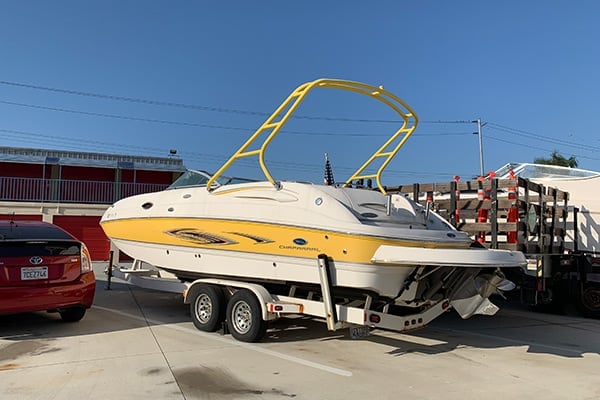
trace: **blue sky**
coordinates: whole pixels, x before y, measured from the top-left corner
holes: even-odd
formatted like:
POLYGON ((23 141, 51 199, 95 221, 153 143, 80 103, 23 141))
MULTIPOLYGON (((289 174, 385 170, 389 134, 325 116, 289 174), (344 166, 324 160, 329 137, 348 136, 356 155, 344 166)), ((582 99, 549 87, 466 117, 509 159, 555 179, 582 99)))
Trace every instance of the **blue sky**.
MULTIPOLYGON (((215 171, 251 134, 296 86, 321 77, 353 80, 384 87, 407 102, 421 118, 417 130, 384 173, 382 182, 387 185, 449 180, 456 174, 465 179, 479 174, 479 150, 475 119, 483 120, 484 170, 491 171, 511 161, 531 162, 536 157, 546 157, 554 150, 577 158, 581 168, 600 170, 600 113, 596 110, 600 104, 600 3, 595 1, 535 1, 377 1, 296 1, 186 1, 3 1, 0 21, 0 146, 29 147, 156 156, 165 156, 175 148, 187 167, 215 171), (151 102, 118 100, 123 97, 151 102)), ((274 141, 266 157, 275 178, 322 182, 325 151, 329 154, 336 180, 343 181, 394 131, 395 124, 373 121, 395 118, 388 110, 348 92, 332 94, 325 90, 315 92, 298 110, 299 115, 334 119, 294 119, 274 141)), ((255 161, 244 161, 227 172, 259 179, 255 161)))

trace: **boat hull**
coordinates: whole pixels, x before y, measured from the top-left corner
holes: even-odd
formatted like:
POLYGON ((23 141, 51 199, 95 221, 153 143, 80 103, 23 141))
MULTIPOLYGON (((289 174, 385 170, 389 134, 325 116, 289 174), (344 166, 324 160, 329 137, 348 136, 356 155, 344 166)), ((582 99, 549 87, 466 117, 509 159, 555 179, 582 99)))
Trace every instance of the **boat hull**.
MULTIPOLYGON (((317 258, 285 256, 273 254, 269 255, 243 252, 218 250, 168 245, 163 246, 120 239, 113 239, 116 246, 121 250, 135 259, 145 261, 183 277, 207 275, 215 275, 262 281, 303 283, 316 285, 320 283, 317 258)), ((334 286, 361 290, 376 293, 381 296, 390 297, 396 296, 406 279, 415 269, 414 265, 409 266, 364 264, 351 263, 333 260, 331 281, 334 286)))

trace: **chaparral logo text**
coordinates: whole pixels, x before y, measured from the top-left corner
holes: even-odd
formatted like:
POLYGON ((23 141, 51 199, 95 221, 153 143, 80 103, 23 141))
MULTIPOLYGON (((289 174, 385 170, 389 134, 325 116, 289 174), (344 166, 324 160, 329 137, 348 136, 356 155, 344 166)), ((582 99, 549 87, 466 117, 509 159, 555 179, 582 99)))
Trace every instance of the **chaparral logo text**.
POLYGON ((319 252, 320 250, 319 248, 313 247, 306 247, 291 245, 279 245, 279 249, 286 250, 291 250, 306 251, 319 252))

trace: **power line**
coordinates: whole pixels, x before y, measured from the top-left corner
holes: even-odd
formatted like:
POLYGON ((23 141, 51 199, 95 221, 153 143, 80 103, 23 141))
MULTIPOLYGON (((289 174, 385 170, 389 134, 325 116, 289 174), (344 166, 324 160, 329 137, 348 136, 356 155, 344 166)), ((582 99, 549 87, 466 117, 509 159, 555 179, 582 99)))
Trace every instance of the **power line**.
MULTIPOLYGON (((76 90, 66 89, 16 82, 0 81, 0 84, 9 86, 81 96, 161 106, 173 107, 215 112, 241 114, 261 116, 270 116, 272 113, 191 104, 138 98, 134 97, 110 95, 76 90)), ((32 105, 5 101, 1 101, 0 103, 28 107, 96 116, 167 124, 185 126, 203 127, 215 129, 253 131, 253 129, 173 121, 160 120, 81 111, 32 105)), ((549 143, 590 151, 600 151, 600 147, 585 145, 560 139, 552 138, 531 132, 506 126, 488 121, 489 128, 511 134, 525 136, 549 143)), ((294 118, 313 120, 319 120, 368 123, 400 123, 400 120, 347 118, 302 115, 295 115, 294 118)), ((472 124, 472 120, 431 120, 419 122, 433 124, 472 124)), ((336 134, 326 133, 289 131, 286 133, 327 136, 336 134)), ((434 134, 437 136, 462 135, 462 133, 455 134, 434 134)), ((350 136, 361 136, 362 134, 344 134, 350 136)))
MULTIPOLYGON (((86 150, 90 148, 98 149, 98 147, 110 149, 116 149, 123 150, 123 146, 105 142, 86 139, 85 143, 79 140, 73 140, 73 138, 61 136, 44 134, 8 129, 0 129, 0 132, 7 133, 12 137, 26 141, 30 141, 35 143, 39 143, 41 138, 49 139, 53 144, 59 142, 64 143, 70 146, 70 148, 76 148, 86 150)), ((142 151, 153 152, 159 154, 163 154, 164 150, 148 147, 132 145, 127 145, 127 149, 134 149, 142 151)))
MULTIPOLYGON (((41 138, 51 139, 53 144, 59 143, 67 149, 84 151, 89 150, 89 146, 86 148, 85 144, 92 145, 94 150, 105 149, 122 154, 124 146, 106 142, 89 140, 84 143, 80 141, 75 141, 69 137, 14 130, 6 129, 0 129, 0 132, 7 133, 9 137, 13 137, 26 142, 31 142, 39 145, 41 138)), ((290 170, 296 172, 322 172, 323 165, 293 162, 277 161, 272 160, 268 163, 277 169, 284 170, 290 170)), ((229 155, 218 155, 192 152, 183 150, 180 154, 189 160, 196 161, 200 161, 204 163, 209 162, 220 165, 229 158, 229 155)), ((411 171, 386 169, 387 176, 437 176, 444 177, 452 175, 444 172, 411 171)), ((125 146, 129 150, 138 150, 150 154, 159 156, 165 153, 164 149, 132 145, 125 146)), ((251 160, 239 160, 239 166, 256 166, 256 162, 251 160)), ((336 170, 352 173, 356 168, 343 166, 335 166, 336 170)))
MULTIPOLYGON (((514 142, 494 137, 487 136, 487 138, 493 140, 509 144, 514 145, 521 147, 529 148, 546 152, 551 152, 552 150, 534 146, 524 144, 520 142, 514 142)), ((587 156, 581 155, 573 155, 578 158, 592 160, 596 161, 600 161, 600 158, 595 158, 587 156)))
MULTIPOLYGON (((82 91, 5 81, 0 81, 1 85, 73 95, 160 106, 183 108, 214 112, 242 114, 260 116, 270 116, 270 113, 209 106, 205 106, 175 102, 145 99, 133 97, 109 95, 82 91)), ((92 112, 6 101, 0 101, 2 104, 46 110, 107 118, 166 124, 170 125, 196 127, 234 131, 253 132, 255 128, 248 128, 175 121, 92 112)), ((514 128, 488 121, 488 127, 493 130, 557 145, 588 151, 600 151, 600 147, 587 145, 542 135, 532 132, 514 128)), ((317 120, 369 123, 400 123, 400 120, 370 119, 345 118, 301 115, 297 115, 293 118, 317 120)), ((283 130, 286 134, 316 136, 357 136, 361 137, 388 136, 383 134, 350 133, 346 131, 342 134, 338 134, 331 132, 319 132, 289 131, 283 130)), ((466 132, 427 133, 418 131, 413 137, 417 138, 431 136, 465 136, 471 134, 466 132)), ((429 124, 471 124, 473 120, 432 120, 419 122, 429 124)), ((489 139, 529 148, 545 151, 549 150, 488 136, 489 139)), ((599 160, 596 158, 579 155, 576 157, 593 160, 599 160)), ((17 135, 18 131, 11 131, 17 135)), ((66 139, 71 143, 72 139, 66 139)), ((6 132, 10 130, 0 130, 6 132)))
MULTIPOLYGON (((252 128, 247 128, 217 125, 205 124, 186 122, 145 118, 122 115, 93 112, 70 109, 44 106, 32 104, 22 103, 0 100, 0 104, 37 109, 42 110, 76 114, 96 117, 109 118, 152 123, 156 123, 179 126, 198 127, 214 129, 219 129, 231 131, 237 131, 252 132, 256 130, 252 128)), ((281 130, 287 134, 316 136, 340 136, 341 134, 326 132, 313 132, 299 131, 281 130)), ((418 136, 451 136, 470 135, 466 132, 426 133, 418 132, 418 136)), ((352 133, 344 132, 343 136, 361 136, 365 137, 380 136, 390 136, 386 134, 370 134, 352 133)))
POLYGON ((267 116, 271 114, 261 112, 249 111, 224 108, 195 105, 182 103, 163 101, 145 99, 130 97, 103 94, 50 87, 35 85, 14 82, 4 81, 0 81, 0 84, 17 87, 32 89, 80 96, 97 98, 136 103, 149 104, 149 105, 162 106, 210 111, 227 113, 231 113, 255 115, 267 116))
MULTIPOLYGON (((270 116, 271 113, 264 112, 243 110, 219 107, 198 105, 175 102, 145 99, 133 97, 110 95, 89 92, 58 88, 7 81, 0 81, 0 84, 9 86, 67 94, 72 95, 128 102, 145 104, 157 106, 161 106, 199 110, 204 111, 262 116, 270 116)), ((292 116, 299 119, 318 120, 352 122, 375 123, 398 123, 403 121, 397 120, 375 119, 363 119, 319 116, 297 115, 292 116)), ((471 123, 471 121, 421 121, 421 123, 444 124, 458 124, 471 123)))
MULTIPOLYGON (((120 115, 84 111, 62 108, 52 107, 30 104, 13 102, 0 100, 0 104, 31 108, 43 110, 60 112, 84 115, 99 117, 129 120, 174 125, 200 127, 216 127, 216 126, 201 124, 184 122, 154 119, 135 117, 120 115)), ((237 128, 229 127, 229 129, 235 129, 246 130, 243 128, 237 128)))
POLYGON ((599 151, 600 147, 581 144, 561 139, 554 138, 519 129, 509 127, 491 122, 488 122, 489 128, 521 137, 523 136, 535 139, 543 142, 555 144, 562 146, 575 148, 580 150, 593 151, 599 151))

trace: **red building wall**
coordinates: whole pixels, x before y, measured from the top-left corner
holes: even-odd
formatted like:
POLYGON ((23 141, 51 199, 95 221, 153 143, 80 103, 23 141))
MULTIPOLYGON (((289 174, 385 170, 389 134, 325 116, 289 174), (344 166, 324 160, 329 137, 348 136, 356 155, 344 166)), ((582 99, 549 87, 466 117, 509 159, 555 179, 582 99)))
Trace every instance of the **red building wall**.
POLYGON ((171 184, 174 180, 174 173, 169 171, 157 171, 138 170, 136 173, 136 183, 148 183, 167 184, 171 184))
POLYGON ((17 163, 9 162, 0 162, 0 175, 7 177, 32 178, 43 178, 44 165, 38 164, 17 163))
MULTIPOLYGON (((181 173, 169 171, 137 170, 122 168, 104 168, 81 165, 68 165, 29 163, 23 163, 0 161, 0 177, 14 178, 57 179, 64 181, 84 181, 82 182, 64 182, 60 185, 34 182, 27 200, 32 201, 41 198, 48 200, 60 195, 61 199, 69 201, 69 194, 79 195, 81 191, 81 185, 85 185, 85 192, 92 198, 96 192, 103 197, 112 198, 116 185, 107 182, 114 182, 146 184, 171 184, 181 173), (42 191, 44 195, 40 197, 42 191)), ((81 240, 88 246, 93 260, 106 260, 109 252, 110 242, 99 225, 100 216, 77 216, 53 215, 52 222, 62 227, 81 240)), ((18 215, 14 219, 29 220, 42 220, 42 213, 38 215, 18 215)), ((12 215, 0 215, 0 219, 11 219, 12 215)), ((120 190, 130 190, 128 184, 120 190)))
POLYGON ((62 166, 61 171, 61 179, 66 180, 76 180, 99 181, 115 181, 115 170, 110 168, 87 167, 79 166, 62 166))
POLYGON ((86 244, 90 253, 92 260, 96 261, 107 260, 110 246, 110 242, 99 224, 101 216, 62 216, 56 215, 53 219, 53 223, 61 227, 86 244))
POLYGON ((0 220, 5 220, 26 221, 42 221, 44 216, 40 215, 27 215, 21 214, 17 215, 7 214, 0 214, 0 220))

